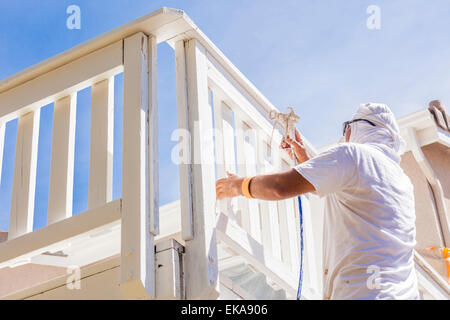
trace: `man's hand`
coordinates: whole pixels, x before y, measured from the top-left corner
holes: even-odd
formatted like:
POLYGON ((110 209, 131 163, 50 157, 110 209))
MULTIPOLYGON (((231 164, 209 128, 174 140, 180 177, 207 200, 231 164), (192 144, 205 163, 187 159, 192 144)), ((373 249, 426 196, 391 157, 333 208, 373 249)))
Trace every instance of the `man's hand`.
POLYGON ((297 163, 299 164, 309 160, 309 156, 307 154, 306 148, 304 145, 299 132, 296 128, 295 133, 295 140, 291 139, 289 136, 281 141, 280 147, 284 149, 288 154, 291 159, 293 159, 291 145, 294 150, 294 151, 296 158, 297 163))
POLYGON ((226 178, 219 179, 216 183, 216 199, 219 200, 225 198, 230 198, 238 196, 242 194, 241 190, 242 184, 242 183, 244 179, 236 175, 232 174, 227 171, 227 173, 228 177, 226 178))

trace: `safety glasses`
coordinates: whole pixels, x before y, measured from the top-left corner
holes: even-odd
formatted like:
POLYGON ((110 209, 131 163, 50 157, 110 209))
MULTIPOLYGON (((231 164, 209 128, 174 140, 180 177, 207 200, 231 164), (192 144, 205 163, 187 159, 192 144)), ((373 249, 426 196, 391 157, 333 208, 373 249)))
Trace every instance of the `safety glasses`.
POLYGON ((343 125, 343 133, 344 137, 347 130, 349 125, 352 123, 360 121, 364 121, 368 123, 373 126, 377 126, 374 123, 368 120, 364 119, 355 119, 353 120, 344 122, 343 125))

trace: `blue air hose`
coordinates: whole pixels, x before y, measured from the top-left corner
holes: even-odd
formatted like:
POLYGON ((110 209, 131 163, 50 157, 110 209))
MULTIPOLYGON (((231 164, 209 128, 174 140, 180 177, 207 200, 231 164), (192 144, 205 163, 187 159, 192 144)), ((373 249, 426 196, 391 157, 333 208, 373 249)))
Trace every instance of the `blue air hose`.
POLYGON ((303 253, 304 249, 303 240, 303 219, 302 206, 301 197, 299 196, 296 198, 298 199, 299 211, 300 231, 300 245, 301 249, 300 254, 300 265, 299 278, 297 294, 297 300, 301 299, 302 284, 303 278, 303 253))

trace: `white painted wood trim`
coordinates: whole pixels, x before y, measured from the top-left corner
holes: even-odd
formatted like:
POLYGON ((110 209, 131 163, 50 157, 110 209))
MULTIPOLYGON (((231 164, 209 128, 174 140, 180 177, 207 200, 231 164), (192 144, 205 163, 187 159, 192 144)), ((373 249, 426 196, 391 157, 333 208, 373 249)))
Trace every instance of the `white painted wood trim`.
MULTIPOLYGON (((280 236, 283 262, 287 263, 295 274, 298 274, 299 268, 299 260, 300 244, 298 241, 297 229, 298 229, 296 216, 300 213, 295 211, 295 202, 297 202, 297 197, 284 200, 278 202, 280 232, 280 236)), ((290 167, 286 161, 281 161, 280 171, 287 171, 290 167)))
POLYGON ((0 119, 9 120, 26 113, 37 109, 52 102, 74 93, 103 80, 122 72, 122 40, 89 54, 29 81, 4 92, 0 93, 0 119))
POLYGON ((414 249, 414 256, 415 266, 419 282, 419 286, 426 290, 437 299, 442 299, 443 297, 448 300, 450 297, 450 286, 432 266, 416 251, 414 249))
POLYGON ((88 208, 91 209, 103 205, 112 200, 113 170, 113 155, 114 133, 114 76, 97 83, 92 86, 91 99, 91 125, 90 148, 89 183, 88 190, 88 208))
MULTIPOLYGON (((257 133, 249 126, 246 124, 244 125, 244 141, 246 174, 249 176, 255 176, 257 173, 257 133), (245 139, 246 136, 248 136, 248 143, 245 139)), ((249 212, 250 233, 254 239, 261 242, 262 237, 261 232, 261 223, 260 210, 261 212, 260 200, 256 199, 249 199, 248 202, 249 212)), ((240 112, 236 112, 238 119, 242 119, 240 112)))
MULTIPOLYGON (((223 152, 224 170, 237 175, 237 169, 235 143, 235 133, 233 117, 233 110, 220 99, 221 108, 220 108, 222 124, 223 148, 223 152)), ((239 198, 227 198, 220 201, 224 204, 227 214, 238 223, 240 223, 241 214, 238 206, 239 198)), ((227 177, 226 171, 222 177, 227 177)))
MULTIPOLYGON (((247 300, 257 300, 254 295, 253 295, 249 292, 241 287, 240 285, 233 281, 231 279, 221 272, 220 273, 220 283, 234 295, 237 295, 240 299, 247 300)), ((221 292, 221 296, 222 294, 224 292, 221 292)))
POLYGON ((5 266, 10 259, 18 260, 38 254, 44 251, 48 251, 50 247, 54 247, 62 244, 69 239, 86 233, 90 231, 114 222, 120 219, 121 215, 121 198, 98 208, 84 212, 34 231, 0 244, 0 268, 5 266))
MULTIPOLYGON (((209 90, 208 91, 208 99, 210 102, 210 108, 212 108, 214 120, 214 126, 215 154, 215 162, 217 177, 219 179, 227 177, 226 173, 225 152, 225 139, 224 130, 223 109, 221 97, 216 90, 212 90, 212 102, 211 97, 209 90)), ((222 199, 217 201, 217 206, 221 212, 227 212, 229 208, 230 199, 222 199)))
MULTIPOLYGON (((185 41, 180 41, 175 44, 176 74, 177 100, 178 127, 185 135, 181 136, 189 141, 182 141, 183 150, 178 152, 183 152, 183 158, 189 160, 186 162, 189 162, 191 158, 191 136, 189 128, 189 115, 187 89, 186 59, 185 50, 185 41)), ((182 233, 182 240, 192 240, 194 235, 192 206, 191 193, 192 188, 191 171, 191 165, 181 160, 179 164, 180 188, 180 202, 182 233)))
MULTIPOLYGON (((2 300, 16 300, 39 299, 39 296, 43 295, 49 300, 45 293, 49 293, 54 290, 62 287, 66 288, 68 276, 67 274, 55 278, 46 282, 40 283, 31 287, 14 292, 1 297, 0 298, 2 300)), ((88 289, 94 284, 90 283, 86 283, 87 280, 98 276, 102 277, 105 272, 109 272, 120 268, 120 257, 114 256, 109 258, 102 260, 81 268, 80 270, 81 282, 80 287, 88 289)), ((86 296, 77 290, 71 290, 71 292, 75 291, 80 294, 79 299, 90 300, 86 296)), ((58 298, 62 300, 70 298, 69 297, 60 295, 58 298)), ((101 299, 101 296, 96 296, 95 299, 101 299)), ((70 299, 76 299, 73 295, 70 299)), ((67 220, 73 219, 71 218, 67 220)))
POLYGON ((406 127, 407 137, 407 142, 411 149, 413 155, 421 170, 430 184, 431 188, 433 191, 433 196, 437 211, 438 217, 439 227, 442 233, 444 243, 446 247, 450 247, 450 218, 449 211, 447 208, 443 189, 439 178, 423 152, 420 144, 418 140, 417 133, 413 127, 406 127))
POLYGON ((184 299, 185 295, 184 275, 182 270, 183 262, 183 258, 182 254, 184 251, 184 247, 173 239, 168 239, 157 244, 155 249, 156 279, 156 293, 157 299, 162 299, 166 300, 170 299, 177 300, 184 299))
POLYGON ((221 95, 216 91, 212 89, 212 104, 209 105, 213 108, 214 125, 215 133, 215 160, 217 171, 217 178, 222 178, 226 177, 225 158, 224 151, 225 153, 225 144, 223 130, 223 119, 222 102, 221 95))
POLYGON ((35 196, 36 172, 37 162, 38 140, 40 120, 40 108, 37 111, 31 112, 20 117, 18 121, 18 127, 16 145, 16 149, 12 194, 8 240, 16 238, 32 231, 33 227, 34 204, 35 196))
POLYGON ((75 131, 76 117, 76 113, 77 95, 74 93, 55 102, 54 106, 53 121, 52 146, 49 189, 49 195, 47 219, 47 224, 49 225, 66 218, 72 216, 73 181, 74 167, 75 131))
POLYGON ((275 282, 286 291, 289 296, 295 297, 296 293, 296 289, 297 279, 294 278, 292 273, 282 262, 275 258, 263 248, 263 246, 224 214, 220 214, 217 225, 217 235, 219 240, 222 241, 238 254, 243 257, 246 261, 275 282))
POLYGON ((149 36, 148 41, 148 92, 149 96, 148 125, 148 144, 149 186, 148 190, 149 192, 148 199, 149 203, 150 225, 150 232, 156 237, 159 233, 159 177, 158 154, 158 110, 157 87, 157 39, 153 36, 149 36))
POLYGON ((102 34, 41 62, 1 81, 0 82, 0 92, 6 91, 13 87, 31 80, 71 62, 81 57, 121 40, 138 32, 154 35, 157 39, 159 43, 172 38, 178 34, 186 31, 191 28, 185 21, 185 13, 181 10, 164 7, 160 8, 134 20, 102 34))
POLYGON ((191 40, 185 43, 187 80, 188 114, 189 128, 192 136, 191 143, 191 173, 192 185, 191 196, 194 227, 194 239, 186 241, 185 267, 186 273, 186 299, 200 298, 213 299, 218 298, 219 282, 217 248, 215 232, 215 178, 212 115, 212 111, 208 102, 208 91, 207 76, 206 53, 203 47, 195 40, 191 40))
MULTIPOLYGON (((242 177, 246 177, 250 174, 247 171, 247 160, 245 147, 244 132, 248 127, 242 120, 239 115, 239 112, 235 112, 236 132, 236 140, 237 166, 238 171, 237 174, 242 177)), ((240 224, 246 232, 251 233, 251 224, 249 208, 249 200, 244 197, 239 197, 238 201, 241 212, 240 217, 240 224)))
POLYGON ((122 202, 121 247, 121 289, 125 297, 133 299, 138 298, 155 297, 154 239, 149 230, 150 226, 148 204, 148 152, 148 137, 149 87, 148 74, 149 70, 148 61, 148 37, 142 33, 138 33, 124 40, 124 67, 123 142, 122 183, 122 202))
MULTIPOLYGON (((268 251, 273 256, 281 261, 281 251, 280 232, 278 218, 278 211, 277 202, 271 201, 260 200, 261 216, 261 224, 262 244, 264 245, 264 249, 268 251)), ((257 154, 259 155, 258 160, 259 174, 264 174, 274 171, 271 163, 266 158, 266 151, 268 151, 270 147, 260 131, 257 138, 257 154)))

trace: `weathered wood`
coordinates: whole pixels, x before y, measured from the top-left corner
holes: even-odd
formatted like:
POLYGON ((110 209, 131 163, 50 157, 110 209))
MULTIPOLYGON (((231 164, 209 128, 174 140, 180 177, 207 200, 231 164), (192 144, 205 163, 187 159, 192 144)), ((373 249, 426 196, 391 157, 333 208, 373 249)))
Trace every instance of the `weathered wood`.
POLYGON ((16 238, 32 231, 33 223, 37 160, 38 142, 40 115, 40 108, 37 111, 31 112, 20 117, 18 121, 18 127, 16 145, 16 150, 12 194, 8 240, 16 238))
POLYGON ((148 191, 150 223, 150 232, 155 236, 159 234, 159 177, 158 154, 158 111, 157 88, 157 38, 151 35, 148 39, 148 75, 149 87, 148 92, 149 96, 148 127, 149 132, 148 133, 148 154, 149 186, 148 191))
POLYGON ((185 291, 183 269, 183 258, 182 254, 184 251, 184 247, 173 239, 168 239, 158 243, 155 248, 156 270, 156 295, 158 299, 175 299, 179 300, 185 298, 185 291))
POLYGON ((121 289, 125 298, 138 298, 155 297, 154 239, 149 230, 150 226, 148 190, 148 135, 149 89, 148 38, 144 33, 138 33, 124 40, 124 96, 123 119, 122 203, 121 242, 121 289))
POLYGON ((52 102, 77 92, 102 80, 118 74, 122 71, 122 40, 79 58, 78 59, 13 88, 7 91, 0 93, 0 118, 8 120, 39 108, 52 102))
POLYGON ((187 299, 198 298, 205 298, 212 299, 217 298, 219 285, 217 248, 215 230, 215 180, 212 115, 212 111, 208 102, 207 68, 204 48, 195 40, 185 42, 187 80, 188 114, 189 129, 193 136, 191 140, 191 167, 192 190, 191 197, 194 226, 194 239, 186 241, 186 253, 185 258, 187 299))
POLYGON ((88 192, 88 208, 94 208, 104 204, 112 200, 113 169, 114 117, 114 77, 112 77, 92 85, 91 102, 91 126, 90 149, 89 183, 88 192))
POLYGON ((175 159, 179 162, 180 190, 180 204, 181 214, 182 236, 182 240, 193 240, 194 231, 191 192, 192 184, 190 163, 191 155, 191 137, 189 129, 189 116, 187 90, 186 58, 184 41, 178 41, 175 46, 176 70, 177 103, 178 125, 179 130, 186 134, 182 137, 188 141, 182 141, 182 150, 179 150, 178 156, 181 158, 181 153, 186 161, 178 161, 182 159, 175 159))
POLYGON ((73 95, 65 97, 55 102, 54 107, 53 122, 52 145, 52 150, 50 174, 48 211, 47 220, 48 225, 69 217, 72 215, 73 184, 74 162, 75 132, 77 95, 73 95))

